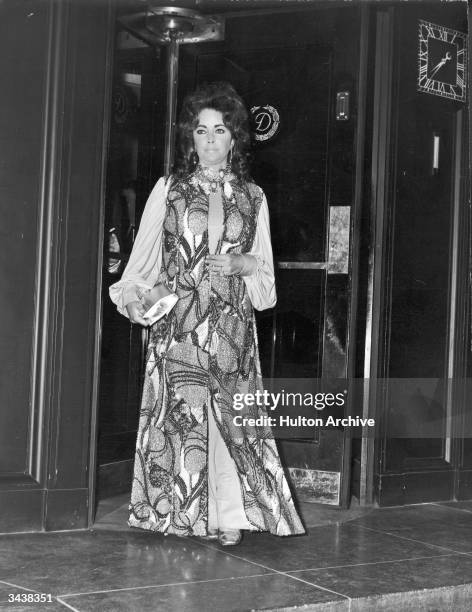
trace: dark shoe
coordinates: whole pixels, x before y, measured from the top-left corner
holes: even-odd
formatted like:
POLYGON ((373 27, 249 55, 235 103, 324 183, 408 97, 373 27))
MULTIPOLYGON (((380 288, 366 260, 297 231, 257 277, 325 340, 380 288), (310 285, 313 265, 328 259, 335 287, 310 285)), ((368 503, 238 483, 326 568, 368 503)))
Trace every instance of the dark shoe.
POLYGON ((233 546, 237 545, 241 542, 242 536, 242 530, 226 530, 224 531, 220 531, 218 537, 219 543, 223 546, 233 546))

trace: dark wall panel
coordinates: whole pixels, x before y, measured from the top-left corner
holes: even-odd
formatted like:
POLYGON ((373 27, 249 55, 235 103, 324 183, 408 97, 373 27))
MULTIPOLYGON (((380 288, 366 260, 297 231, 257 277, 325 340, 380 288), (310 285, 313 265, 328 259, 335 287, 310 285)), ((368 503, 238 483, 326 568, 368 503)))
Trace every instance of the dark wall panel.
MULTIPOLYGON (((454 226, 455 210, 463 219, 467 194, 454 191, 455 179, 462 170, 460 161, 455 155, 461 132, 456 143, 456 129, 465 108, 461 102, 417 91, 418 59, 418 25, 420 19, 467 33, 467 7, 465 3, 451 3, 447 6, 425 3, 394 7, 395 22, 390 156, 392 161, 389 174, 390 190, 384 231, 388 245, 384 277, 385 293, 381 347, 382 362, 380 370, 387 379, 405 379, 401 386, 390 381, 386 397, 378 400, 377 422, 383 421, 383 439, 378 446, 378 503, 388 505, 449 499, 454 495, 455 441, 447 429, 448 419, 460 411, 460 403, 450 399, 448 378, 453 363, 455 378, 463 377, 463 367, 457 360, 451 361, 451 311, 455 307, 457 329, 464 315, 462 311, 463 289, 453 293, 454 263, 457 259, 457 282, 460 286, 466 273, 464 241, 467 235, 467 225, 454 226), (433 137, 439 137, 438 168, 433 169, 433 137)), ((463 344, 463 337, 456 333, 455 352, 463 344)))
POLYGON ((86 527, 88 519, 91 433, 98 336, 97 331, 102 233, 103 151, 108 129, 104 111, 110 105, 107 96, 110 73, 110 36, 114 35, 112 2, 28 1, 0 4, 0 148, 0 203, 2 248, 0 252, 0 360, 0 531, 42 529, 69 529, 86 527))
POLYGON ((44 105, 44 93, 47 55, 48 7, 45 3, 21 2, 0 10, 0 71, 2 82, 0 93, 0 217, 1 246, 0 253, 0 364, 0 473, 23 473, 27 467, 29 425, 31 418, 31 375, 36 283, 40 172, 44 105))
POLYGON ((63 324, 61 339, 61 369, 59 407, 61 416, 55 464, 60 467, 54 474, 55 487, 87 487, 88 479, 87 467, 89 447, 90 421, 94 375, 95 311, 96 303, 99 242, 102 231, 101 205, 102 156, 104 97, 107 84, 105 59, 108 45, 109 16, 97 2, 85 8, 72 3, 70 17, 71 28, 69 70, 66 86, 66 113, 71 118, 64 135, 63 163, 69 169, 61 188, 63 207, 68 209, 64 230, 67 234, 63 265, 63 302, 60 307, 63 324))

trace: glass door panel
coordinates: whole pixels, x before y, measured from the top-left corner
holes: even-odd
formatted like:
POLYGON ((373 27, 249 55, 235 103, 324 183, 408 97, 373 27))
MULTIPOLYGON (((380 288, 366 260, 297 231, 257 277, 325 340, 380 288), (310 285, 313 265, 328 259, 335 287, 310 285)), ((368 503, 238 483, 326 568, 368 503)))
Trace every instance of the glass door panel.
MULTIPOLYGON (((181 46, 179 100, 201 82, 224 80, 232 83, 251 111, 253 139, 252 178, 265 190, 270 212, 272 240, 276 270, 278 302, 274 309, 256 314, 263 376, 270 380, 347 377, 348 331, 351 295, 350 274, 350 254, 351 208, 353 196, 355 117, 337 126, 335 118, 336 86, 352 87, 358 71, 357 49, 351 42, 341 51, 335 47, 344 30, 352 41, 352 32, 359 24, 356 12, 334 10, 268 14, 263 17, 247 15, 225 19, 225 41, 219 43, 181 46)), ((297 492, 310 500, 339 504, 348 500, 340 494, 349 459, 344 456, 346 432, 341 429, 325 431, 319 428, 304 440, 278 440, 297 492)))
POLYGON ((137 428, 142 380, 143 347, 145 339, 139 326, 131 326, 128 320, 118 313, 108 294, 109 286, 119 280, 129 258, 141 214, 161 160, 156 142, 159 129, 159 112, 165 112, 163 92, 158 86, 160 78, 159 50, 154 49, 118 28, 115 41, 115 60, 112 93, 105 202, 105 246, 102 291, 103 315, 99 402, 98 475, 98 499, 129 489, 137 428))

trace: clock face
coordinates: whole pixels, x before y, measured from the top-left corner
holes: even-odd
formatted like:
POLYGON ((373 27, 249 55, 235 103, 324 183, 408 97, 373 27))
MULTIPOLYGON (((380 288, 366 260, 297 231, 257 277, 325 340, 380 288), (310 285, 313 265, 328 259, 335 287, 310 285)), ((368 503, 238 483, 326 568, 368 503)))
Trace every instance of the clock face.
POLYGON ((466 98, 466 69, 467 35, 461 32, 425 21, 419 20, 419 38, 418 79, 417 84, 418 91, 424 92, 459 101, 464 102, 466 98))

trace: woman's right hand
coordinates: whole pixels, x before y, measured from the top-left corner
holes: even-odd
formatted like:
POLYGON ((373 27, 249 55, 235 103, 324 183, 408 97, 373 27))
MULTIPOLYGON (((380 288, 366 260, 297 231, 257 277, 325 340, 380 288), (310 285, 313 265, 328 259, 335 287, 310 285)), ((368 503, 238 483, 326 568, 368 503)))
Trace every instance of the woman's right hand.
POLYGON ((130 302, 126 305, 126 309, 130 320, 133 323, 139 324, 146 327, 149 326, 149 321, 143 318, 143 314, 145 313, 145 309, 142 303, 138 300, 130 302))

